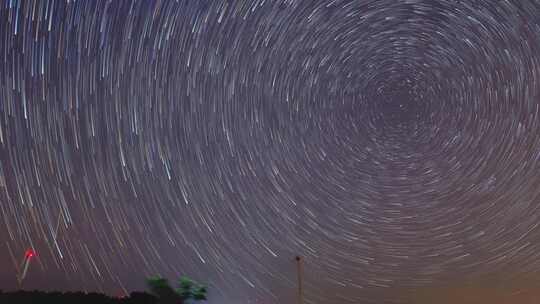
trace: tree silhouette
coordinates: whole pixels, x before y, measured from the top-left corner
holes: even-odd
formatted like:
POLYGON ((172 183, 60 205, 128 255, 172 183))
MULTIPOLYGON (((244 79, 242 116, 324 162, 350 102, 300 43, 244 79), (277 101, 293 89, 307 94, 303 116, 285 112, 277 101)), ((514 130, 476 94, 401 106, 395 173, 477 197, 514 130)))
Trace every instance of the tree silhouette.
POLYGON ((207 290, 205 286, 196 283, 188 277, 182 276, 179 281, 179 287, 175 290, 170 286, 167 279, 159 277, 153 277, 148 279, 147 282, 151 292, 158 297, 160 303, 169 304, 178 304, 185 303, 186 301, 191 299, 197 301, 206 300, 207 290))
POLYGON ((202 300, 206 300, 206 293, 207 291, 205 286, 194 283, 190 278, 184 276, 180 278, 179 285, 179 289, 178 287, 177 292, 184 302, 189 299, 197 300, 196 301, 202 300))
POLYGON ((159 303, 168 304, 174 304, 183 303, 182 299, 174 290, 169 284, 168 280, 164 278, 158 277, 152 277, 147 280, 147 283, 151 292, 159 298, 159 303))

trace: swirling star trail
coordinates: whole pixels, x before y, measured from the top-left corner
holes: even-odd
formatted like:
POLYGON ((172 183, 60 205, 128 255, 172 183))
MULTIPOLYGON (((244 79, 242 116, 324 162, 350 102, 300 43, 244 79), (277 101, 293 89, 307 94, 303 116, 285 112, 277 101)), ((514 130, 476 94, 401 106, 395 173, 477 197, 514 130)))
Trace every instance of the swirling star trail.
POLYGON ((282 1, 30 1, 7 0, 0 2, 0 287, 17 289, 17 267, 28 247, 39 254, 29 268, 22 288, 99 290, 110 293, 143 289, 146 276, 158 274, 174 279, 183 273, 209 285, 211 303, 293 303, 295 295, 295 254, 305 257, 305 303, 402 303, 424 288, 460 282, 520 281, 538 276, 540 268, 540 2, 535 0, 477 1, 386 0, 282 1))

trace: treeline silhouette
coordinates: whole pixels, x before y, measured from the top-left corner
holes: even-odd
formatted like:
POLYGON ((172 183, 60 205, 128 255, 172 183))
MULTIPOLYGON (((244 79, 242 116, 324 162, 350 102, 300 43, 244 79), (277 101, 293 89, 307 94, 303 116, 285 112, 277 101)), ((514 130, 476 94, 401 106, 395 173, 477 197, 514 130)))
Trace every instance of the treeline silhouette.
POLYGON ((92 292, 91 293, 77 292, 54 292, 32 291, 26 291, 4 292, 0 291, 0 303, 9 303, 24 304, 28 303, 37 304, 54 304, 104 304, 158 304, 158 298, 151 294, 144 292, 132 292, 129 296, 123 297, 111 297, 104 294, 92 292))
POLYGON ((38 304, 44 303, 65 304, 71 303, 82 304, 182 304, 191 301, 206 301, 207 287, 200 284, 185 276, 181 277, 178 282, 178 288, 173 288, 167 279, 162 277, 156 276, 147 279, 147 285, 152 293, 142 292, 132 292, 129 296, 123 297, 111 297, 101 293, 91 292, 92 293, 78 292, 61 292, 27 291, 4 292, 0 289, 0 304, 8 303, 27 304, 25 303, 38 304))

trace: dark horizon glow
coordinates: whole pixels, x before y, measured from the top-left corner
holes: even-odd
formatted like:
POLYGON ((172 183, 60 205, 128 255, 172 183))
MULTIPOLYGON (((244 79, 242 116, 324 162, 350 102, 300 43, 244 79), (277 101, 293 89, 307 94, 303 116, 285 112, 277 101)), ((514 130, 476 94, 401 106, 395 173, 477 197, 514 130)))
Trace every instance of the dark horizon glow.
POLYGON ((241 1, 88 1, 8 0, 0 2, 0 289, 88 290, 116 295, 145 288, 145 277, 159 274, 173 281, 184 274, 209 285, 210 303, 294 303, 296 290, 295 256, 301 255, 305 263, 305 303, 427 303, 438 297, 441 301, 512 301, 520 296, 534 298, 534 283, 540 272, 540 1, 433 1, 429 0, 241 1), (31 264, 19 285, 22 256, 31 264))

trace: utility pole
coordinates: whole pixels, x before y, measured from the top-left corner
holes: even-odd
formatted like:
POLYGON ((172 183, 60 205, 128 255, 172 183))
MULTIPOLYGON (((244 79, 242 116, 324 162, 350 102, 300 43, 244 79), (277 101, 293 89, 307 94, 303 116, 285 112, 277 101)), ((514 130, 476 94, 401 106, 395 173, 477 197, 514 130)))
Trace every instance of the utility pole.
POLYGON ((303 304, 303 288, 302 284, 303 278, 303 267, 302 262, 303 260, 301 256, 296 256, 295 259, 297 263, 297 267, 298 291, 298 304, 303 304))
POLYGON ((19 285, 21 285, 26 276, 31 259, 36 255, 34 250, 30 247, 25 253, 24 258, 19 269, 23 269, 21 274, 20 272, 17 278, 19 283, 19 285))

